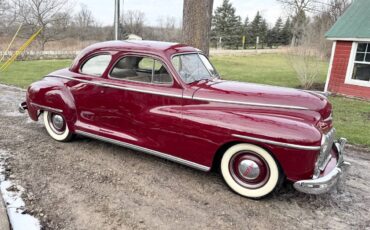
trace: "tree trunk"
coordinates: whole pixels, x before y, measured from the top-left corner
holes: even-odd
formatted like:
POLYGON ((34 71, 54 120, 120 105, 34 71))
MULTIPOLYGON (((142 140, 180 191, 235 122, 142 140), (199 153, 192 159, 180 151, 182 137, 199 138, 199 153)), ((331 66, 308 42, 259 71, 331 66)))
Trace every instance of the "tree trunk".
POLYGON ((209 54, 209 49, 210 33, 212 16, 213 6, 213 0, 184 0, 183 11, 183 26, 182 31, 183 43, 190 45, 197 48, 201 50, 208 56, 209 54))

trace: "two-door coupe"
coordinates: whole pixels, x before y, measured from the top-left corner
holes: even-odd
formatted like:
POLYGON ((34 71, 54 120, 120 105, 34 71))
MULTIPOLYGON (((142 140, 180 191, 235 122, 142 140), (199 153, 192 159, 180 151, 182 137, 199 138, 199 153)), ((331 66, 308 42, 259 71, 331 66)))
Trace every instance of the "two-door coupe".
POLYGON ((222 80, 213 66, 200 50, 182 44, 148 41, 113 41, 95 44, 86 48, 76 58, 70 68, 56 71, 31 85, 28 89, 26 99, 19 107, 21 112, 28 110, 29 117, 36 121, 41 114, 47 131, 54 140, 61 141, 69 141, 76 134, 98 139, 141 151, 205 171, 218 167, 225 181, 232 190, 241 195, 252 198, 260 198, 274 191, 285 179, 292 182, 297 190, 308 193, 317 194, 329 191, 336 183, 342 171, 345 139, 335 140, 335 130, 332 124, 332 108, 326 97, 316 93, 293 89, 222 80))

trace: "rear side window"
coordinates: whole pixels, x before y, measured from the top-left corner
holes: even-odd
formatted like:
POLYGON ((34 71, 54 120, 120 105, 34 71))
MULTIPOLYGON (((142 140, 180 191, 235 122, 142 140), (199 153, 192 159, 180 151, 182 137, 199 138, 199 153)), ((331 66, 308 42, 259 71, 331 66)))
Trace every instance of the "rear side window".
POLYGON ((159 84, 172 84, 172 78, 168 72, 164 65, 161 61, 148 57, 132 56, 128 56, 121 59, 116 63, 111 72, 110 75, 113 78, 127 80, 131 81, 140 82, 159 84))
POLYGON ((97 76, 101 76, 104 72, 108 66, 111 60, 111 55, 105 54, 103 55, 98 55, 91 58, 84 63, 81 69, 81 73, 89 75, 97 76))

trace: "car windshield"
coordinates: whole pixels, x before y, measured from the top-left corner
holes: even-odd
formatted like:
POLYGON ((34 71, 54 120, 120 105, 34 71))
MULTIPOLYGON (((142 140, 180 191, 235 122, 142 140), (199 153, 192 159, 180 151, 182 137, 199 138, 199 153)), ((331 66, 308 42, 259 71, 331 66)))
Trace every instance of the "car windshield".
POLYGON ((172 63, 184 82, 188 84, 198 81, 205 80, 211 80, 219 77, 218 73, 213 66, 205 56, 201 54, 195 53, 190 54, 175 55, 172 59, 172 63))

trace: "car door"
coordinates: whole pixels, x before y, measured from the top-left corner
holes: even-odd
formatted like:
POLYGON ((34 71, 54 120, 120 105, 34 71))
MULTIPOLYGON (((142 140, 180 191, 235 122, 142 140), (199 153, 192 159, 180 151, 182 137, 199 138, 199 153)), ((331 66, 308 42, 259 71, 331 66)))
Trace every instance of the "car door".
POLYGON ((101 85, 105 82, 102 77, 107 70, 112 58, 109 53, 100 53, 91 55, 84 61, 79 70, 79 72, 74 74, 74 80, 69 81, 69 87, 74 99, 77 113, 77 120, 76 127, 83 131, 92 131, 99 132, 100 122, 101 115, 108 113, 104 95, 104 87, 101 85))
POLYGON ((111 112, 106 116, 101 118, 101 124, 105 129, 106 135, 114 137, 126 142, 161 152, 177 155, 177 144, 181 139, 181 127, 182 93, 183 89, 173 78, 166 65, 158 57, 154 57, 143 55, 125 55, 119 57, 117 61, 110 71, 106 80, 106 87, 105 92, 108 104, 111 112))

